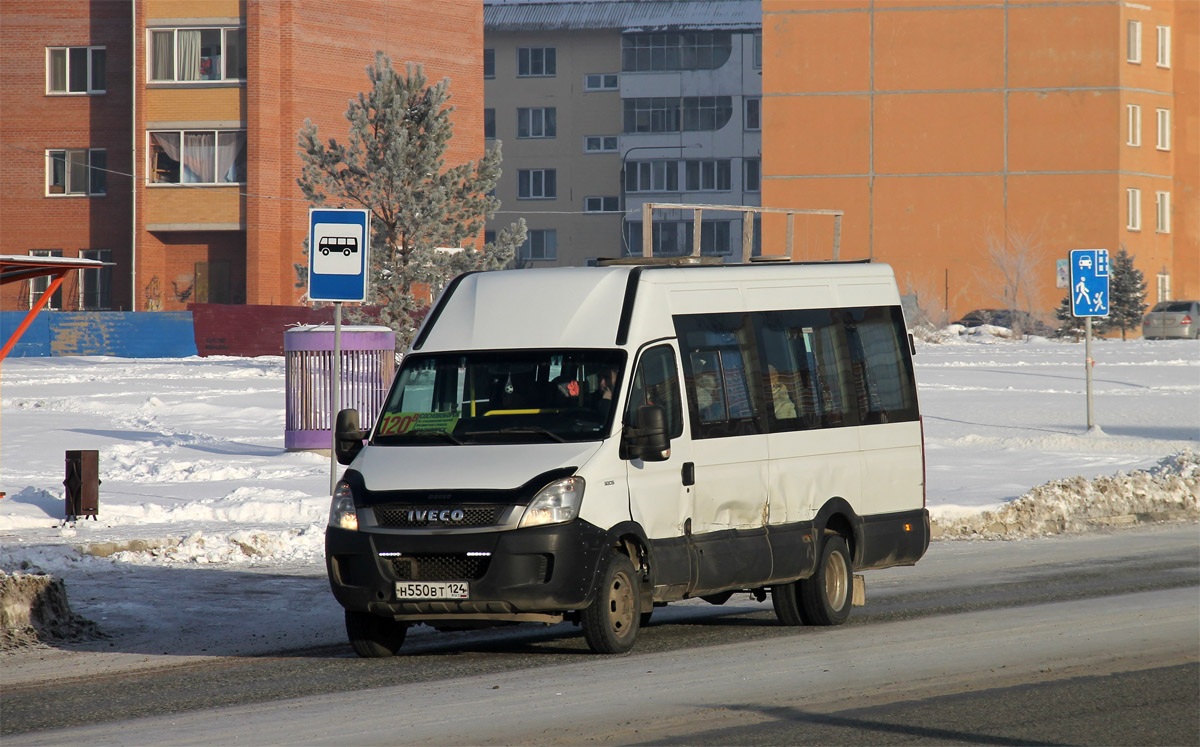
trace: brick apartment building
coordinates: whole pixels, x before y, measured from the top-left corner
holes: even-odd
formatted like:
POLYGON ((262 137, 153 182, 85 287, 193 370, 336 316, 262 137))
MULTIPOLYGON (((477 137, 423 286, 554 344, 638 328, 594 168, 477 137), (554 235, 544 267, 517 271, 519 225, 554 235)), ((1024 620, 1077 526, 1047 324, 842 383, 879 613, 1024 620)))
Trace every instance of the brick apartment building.
POLYGON ((1126 247, 1148 282, 1148 301, 1200 297, 1200 1, 1168 0, 1054 2, 991 0, 763 0, 763 205, 844 209, 843 254, 872 255, 895 266, 901 285, 920 295, 922 306, 954 318, 972 308, 1008 306, 999 274, 988 256, 988 244, 1029 247, 1038 260, 1029 286, 1031 308, 1047 317, 1067 292, 1055 287, 1055 264, 1073 249, 1126 247))
MULTIPOLYGON (((190 302, 290 305, 299 301, 294 264, 302 261, 308 207, 298 188, 297 135, 306 117, 318 124, 322 138, 346 139, 346 102, 369 85, 365 72, 380 49, 402 70, 405 62, 422 63, 430 80, 450 79, 455 130, 446 159, 451 164, 483 156, 483 7, 477 0, 412 3, 401 0, 135 0, 39 2, 35 0, 0 0, 0 254, 87 257, 113 262, 105 271, 84 271, 63 285, 53 309, 182 310, 190 302)), ((45 284, 36 280, 4 286, 0 310, 27 309, 45 284)))

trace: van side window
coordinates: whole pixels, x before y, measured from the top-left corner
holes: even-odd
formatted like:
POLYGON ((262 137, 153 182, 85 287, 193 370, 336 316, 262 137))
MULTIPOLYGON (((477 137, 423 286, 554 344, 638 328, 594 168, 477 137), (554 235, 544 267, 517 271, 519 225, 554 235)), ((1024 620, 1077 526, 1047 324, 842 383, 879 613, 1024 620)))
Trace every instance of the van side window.
POLYGON ((749 316, 745 314, 677 315, 674 320, 677 335, 684 353, 685 387, 688 399, 693 438, 706 438, 752 434, 762 432, 756 414, 758 410, 758 355, 749 316))
POLYGON ((817 310, 774 311, 753 314, 766 367, 764 387, 775 405, 766 411, 772 432, 917 420, 915 387, 911 359, 907 353, 904 321, 898 306, 817 310))
POLYGON ((661 345, 650 349, 642 355, 632 380, 625 421, 629 425, 637 427, 637 409, 644 405, 658 405, 663 407, 666 415, 669 437, 673 439, 682 436, 682 412, 678 372, 674 350, 668 345, 661 345))
POLYGON ((918 416, 912 363, 907 351, 907 334, 899 307, 848 310, 847 334, 850 348, 852 373, 858 402, 859 417, 862 424, 876 424, 916 420, 918 416))
POLYGON ((817 309, 763 312, 753 314, 766 366, 764 388, 768 392, 771 406, 767 411, 771 431, 787 431, 857 424, 850 355, 843 322, 844 309, 817 309))

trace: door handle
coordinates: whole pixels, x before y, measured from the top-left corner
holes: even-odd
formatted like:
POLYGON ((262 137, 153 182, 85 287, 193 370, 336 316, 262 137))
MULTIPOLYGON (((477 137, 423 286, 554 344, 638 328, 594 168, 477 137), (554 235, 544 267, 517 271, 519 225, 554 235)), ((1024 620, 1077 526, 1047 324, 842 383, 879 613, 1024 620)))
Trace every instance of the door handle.
POLYGON ((693 462, 686 462, 682 465, 681 474, 682 484, 685 486, 690 486, 695 484, 695 466, 693 462))

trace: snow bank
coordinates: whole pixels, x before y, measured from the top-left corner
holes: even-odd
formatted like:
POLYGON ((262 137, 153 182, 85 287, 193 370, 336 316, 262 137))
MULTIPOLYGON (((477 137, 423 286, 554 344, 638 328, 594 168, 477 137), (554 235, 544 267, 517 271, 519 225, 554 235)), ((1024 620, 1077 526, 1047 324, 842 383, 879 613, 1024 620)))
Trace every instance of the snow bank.
POLYGON ((998 509, 967 516, 935 518, 933 530, 935 538, 954 539, 1016 539, 1086 531, 1100 527, 1162 521, 1200 520, 1200 457, 1188 448, 1179 453, 1163 459, 1150 469, 1088 479, 1079 476, 1051 481, 1036 488, 998 509))

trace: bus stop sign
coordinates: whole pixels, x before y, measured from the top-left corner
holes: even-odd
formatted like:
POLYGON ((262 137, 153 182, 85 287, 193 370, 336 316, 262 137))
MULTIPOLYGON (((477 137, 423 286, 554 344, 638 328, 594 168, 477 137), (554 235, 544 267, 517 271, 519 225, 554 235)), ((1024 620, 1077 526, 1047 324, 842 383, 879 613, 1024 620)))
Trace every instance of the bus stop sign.
POLYGON ((313 209, 309 213, 309 257, 308 294, 311 301, 362 302, 366 300, 370 240, 370 211, 365 209, 313 209))
POLYGON ((1109 315, 1109 257, 1107 249, 1087 249, 1085 250, 1071 250, 1070 255, 1072 314, 1076 317, 1105 317, 1109 315))

